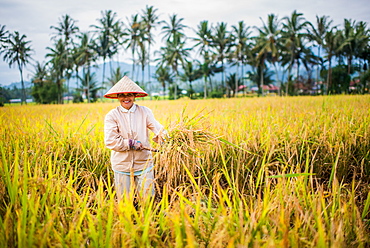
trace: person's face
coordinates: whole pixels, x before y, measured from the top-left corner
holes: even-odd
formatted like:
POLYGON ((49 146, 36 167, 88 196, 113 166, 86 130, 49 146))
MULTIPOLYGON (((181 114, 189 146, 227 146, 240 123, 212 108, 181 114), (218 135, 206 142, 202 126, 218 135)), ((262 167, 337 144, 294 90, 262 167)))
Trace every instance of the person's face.
POLYGON ((135 95, 131 93, 121 93, 117 95, 118 97, 119 103, 120 101, 121 106, 128 110, 129 109, 133 106, 135 98, 135 95))

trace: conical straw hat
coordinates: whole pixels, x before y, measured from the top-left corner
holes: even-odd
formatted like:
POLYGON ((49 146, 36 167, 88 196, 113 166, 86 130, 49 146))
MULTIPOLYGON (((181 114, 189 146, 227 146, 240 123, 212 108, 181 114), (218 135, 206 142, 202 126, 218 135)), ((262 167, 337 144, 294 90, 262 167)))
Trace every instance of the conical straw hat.
POLYGON ((119 98, 117 96, 117 94, 122 93, 132 93, 136 94, 136 97, 144 97, 148 95, 143 89, 142 89, 134 82, 129 78, 126 76, 124 76, 121 80, 116 83, 104 96, 106 98, 115 99, 119 98))

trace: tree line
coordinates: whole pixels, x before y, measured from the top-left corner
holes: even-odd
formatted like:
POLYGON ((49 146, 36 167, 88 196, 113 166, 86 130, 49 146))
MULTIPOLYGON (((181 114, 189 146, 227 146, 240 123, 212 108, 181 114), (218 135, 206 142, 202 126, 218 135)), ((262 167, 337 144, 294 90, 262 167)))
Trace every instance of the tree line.
POLYGON ((110 87, 126 74, 121 68, 112 69, 112 63, 119 60, 122 53, 126 52, 130 54, 132 62, 130 77, 151 94, 154 81, 159 82, 164 91, 169 90, 171 99, 179 98, 180 91, 179 83, 186 83, 188 96, 206 98, 216 96, 234 97, 244 87, 246 80, 250 80, 258 86, 258 95, 263 94, 263 85, 276 84, 279 95, 318 94, 368 93, 370 74, 368 68, 370 47, 369 29, 366 22, 344 19, 343 27, 333 25, 333 20, 328 16, 316 16, 315 22, 310 22, 300 13, 295 10, 288 16, 281 18, 274 14, 269 14, 260 27, 248 26, 243 20, 231 26, 224 22, 212 23, 203 20, 194 28, 184 25, 184 19, 173 13, 166 21, 161 19, 155 6, 147 6, 140 13, 136 13, 122 21, 114 11, 110 10, 101 11, 101 17, 97 19, 97 24, 90 25, 90 31, 81 32, 75 20, 67 14, 62 16, 56 26, 51 26, 53 46, 47 48, 46 63, 33 61, 31 44, 26 35, 6 30, 6 25, 0 25, 0 54, 10 67, 15 66, 19 69, 22 87, 22 103, 27 98, 23 78, 23 68, 30 63, 34 66, 32 95, 38 103, 63 103, 63 94, 69 91, 69 80, 73 77, 78 80, 79 87, 75 93, 77 98, 81 100, 82 94, 89 102, 97 100, 99 91, 110 87), (91 68, 103 61, 102 78, 97 79, 91 68), (195 92, 193 86, 195 82, 201 82, 201 92, 195 92), (153 46, 158 40, 162 41, 160 48, 153 51, 153 46), (110 76, 107 76, 106 63, 111 67, 110 76), (150 71, 150 64, 155 64, 156 71, 150 71), (193 32, 193 37, 187 36, 187 29, 193 32), (221 75, 221 80, 214 80, 216 74, 221 75), (234 68, 235 73, 228 73, 228 68, 234 68), (159 37, 155 37, 154 30, 159 30, 159 37), (145 67, 148 74, 145 81, 145 67))

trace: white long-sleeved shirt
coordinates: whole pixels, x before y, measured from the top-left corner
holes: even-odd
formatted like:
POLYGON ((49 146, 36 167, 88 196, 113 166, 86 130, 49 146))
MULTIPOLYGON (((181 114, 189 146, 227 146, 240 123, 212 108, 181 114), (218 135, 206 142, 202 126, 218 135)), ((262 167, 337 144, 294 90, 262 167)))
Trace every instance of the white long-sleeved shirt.
POLYGON ((111 161, 112 169, 116 171, 128 172, 133 171, 133 172, 142 170, 152 165, 152 156, 150 151, 146 150, 134 151, 136 150, 130 150, 129 143, 129 139, 139 140, 143 146, 150 147, 149 138, 149 129, 154 133, 153 141, 158 142, 158 136, 163 132, 163 126, 155 119, 151 110, 146 107, 135 104, 128 110, 120 106, 112 110, 105 116, 104 127, 104 132, 105 136, 104 139, 106 147, 112 150, 111 153, 111 161))

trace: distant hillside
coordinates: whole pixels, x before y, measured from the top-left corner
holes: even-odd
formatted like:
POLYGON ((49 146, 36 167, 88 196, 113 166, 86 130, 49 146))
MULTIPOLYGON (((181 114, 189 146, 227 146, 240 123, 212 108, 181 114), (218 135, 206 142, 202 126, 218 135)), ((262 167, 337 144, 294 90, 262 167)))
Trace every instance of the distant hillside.
MULTIPOLYGON (((5 88, 12 89, 15 87, 19 89, 21 89, 22 85, 21 87, 21 82, 14 82, 8 85, 0 85, 0 86, 5 88)), ((25 88, 28 88, 32 86, 32 83, 29 81, 24 81, 25 88)))

